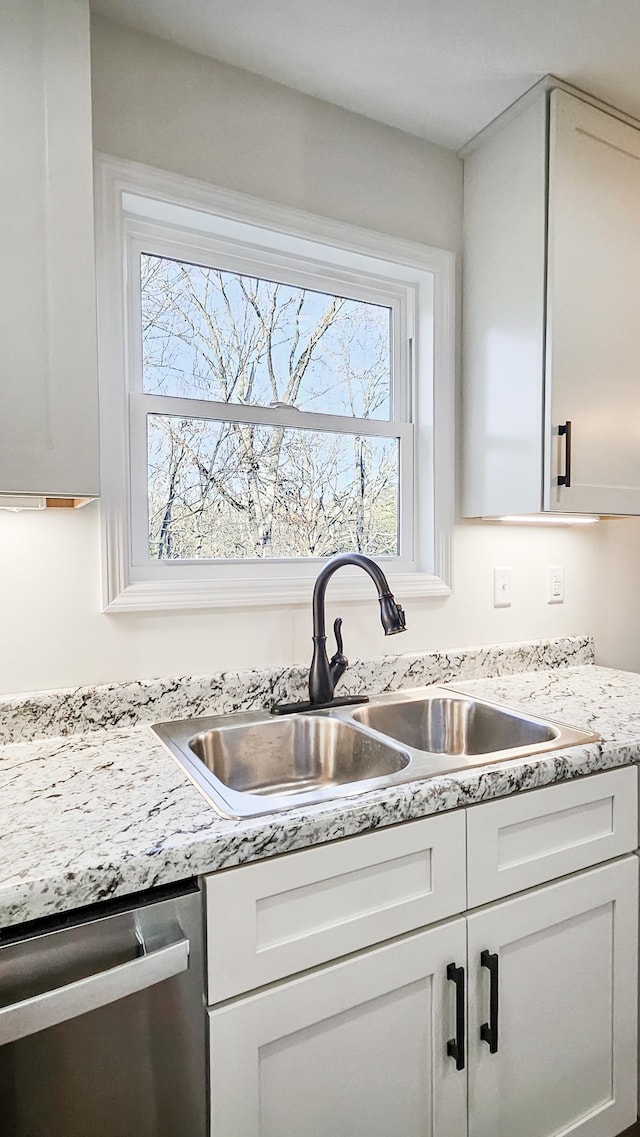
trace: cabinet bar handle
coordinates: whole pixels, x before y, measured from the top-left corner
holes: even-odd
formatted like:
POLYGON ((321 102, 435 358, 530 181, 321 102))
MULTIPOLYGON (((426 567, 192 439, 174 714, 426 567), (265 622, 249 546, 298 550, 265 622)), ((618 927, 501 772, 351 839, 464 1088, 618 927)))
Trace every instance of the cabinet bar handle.
POLYGON ((465 1068, 465 972, 463 966, 458 967, 454 962, 447 965, 447 979, 455 983, 456 989, 456 1037, 447 1041, 447 1055, 455 1060, 456 1070, 460 1071, 465 1068))
POLYGON ((498 1030, 499 996, 498 990, 499 978, 499 956, 495 953, 491 953, 487 950, 482 950, 480 958, 481 966, 487 968, 490 974, 490 1000, 489 1021, 482 1024, 480 1030, 480 1038, 488 1044, 490 1053, 495 1054, 498 1050, 498 1030))
POLYGON ((558 430, 558 434, 565 437, 565 471, 564 475, 559 475, 557 479, 558 486, 563 486, 570 489, 571 483, 571 466, 572 444, 572 424, 571 420, 567 420, 564 424, 559 425, 558 430))

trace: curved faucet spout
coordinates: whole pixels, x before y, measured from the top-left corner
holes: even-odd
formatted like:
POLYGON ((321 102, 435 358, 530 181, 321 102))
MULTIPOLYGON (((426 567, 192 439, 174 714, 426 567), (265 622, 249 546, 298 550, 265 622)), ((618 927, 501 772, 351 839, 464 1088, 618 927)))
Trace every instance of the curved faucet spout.
POLYGON ((365 570, 374 582, 378 591, 381 620, 386 635, 395 634, 405 630, 406 624, 402 606, 396 603, 384 573, 374 560, 360 553, 345 553, 334 557, 322 568, 316 580, 313 597, 313 641, 314 647, 309 679, 309 690, 310 702, 315 705, 331 702, 338 681, 348 666, 348 661, 342 651, 342 640, 340 632, 341 621, 336 621, 334 626, 338 651, 329 661, 326 650, 325 599, 327 584, 335 572, 344 565, 355 565, 365 570))

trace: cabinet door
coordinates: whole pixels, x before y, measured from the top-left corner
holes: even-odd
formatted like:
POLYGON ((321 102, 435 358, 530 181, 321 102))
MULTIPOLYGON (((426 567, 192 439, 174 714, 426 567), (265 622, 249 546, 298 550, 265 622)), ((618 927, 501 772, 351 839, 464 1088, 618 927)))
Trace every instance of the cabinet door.
POLYGON ((447 1042, 456 1035, 456 986, 447 979, 447 964, 463 965, 466 951, 465 920, 459 920, 398 940, 210 1012, 211 1137, 355 1137, 463 1137, 466 1132, 466 1074, 447 1053, 447 1042))
POLYGON ((469 976, 469 1137, 615 1137, 636 1120, 637 990, 637 859, 633 856, 488 908, 468 918, 469 976), (481 961, 497 964, 497 1016, 491 1014, 491 972, 481 961), (480 1035, 496 1025, 494 1053, 480 1035))
POLYGON ((92 496, 98 493, 97 371, 89 50, 89 9, 87 0, 2 0, 0 7, 0 149, 3 167, 0 194, 0 245, 2 249, 2 301, 0 315, 0 493, 30 493, 57 496, 92 496))
POLYGON ((640 514, 640 131, 560 90, 551 95, 546 414, 546 509, 602 513, 640 514), (558 487, 558 475, 565 475, 565 436, 558 436, 558 426, 571 422, 571 487, 558 487))

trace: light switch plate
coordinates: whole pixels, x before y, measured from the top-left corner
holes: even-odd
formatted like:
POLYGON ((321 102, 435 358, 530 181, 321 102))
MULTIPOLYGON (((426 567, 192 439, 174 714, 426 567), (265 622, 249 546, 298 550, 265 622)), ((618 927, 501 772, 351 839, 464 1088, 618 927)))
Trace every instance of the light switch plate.
POLYGON ((493 603, 494 607, 507 607, 512 605, 512 567, 494 567, 493 588, 493 603))

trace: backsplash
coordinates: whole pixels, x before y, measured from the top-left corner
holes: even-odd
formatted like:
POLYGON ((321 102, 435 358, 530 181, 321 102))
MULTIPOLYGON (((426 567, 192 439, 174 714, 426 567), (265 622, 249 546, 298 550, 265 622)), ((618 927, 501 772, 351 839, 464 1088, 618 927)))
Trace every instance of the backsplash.
MULTIPOLYGON (((66 736, 109 727, 123 727, 166 720, 270 707, 274 702, 290 702, 307 697, 308 668, 297 667, 222 672, 208 676, 155 679, 0 697, 0 743, 48 737, 66 736)), ((594 638, 588 635, 390 656, 353 662, 340 684, 337 694, 379 693, 462 679, 490 678, 522 672, 592 664, 594 660, 594 638)))

